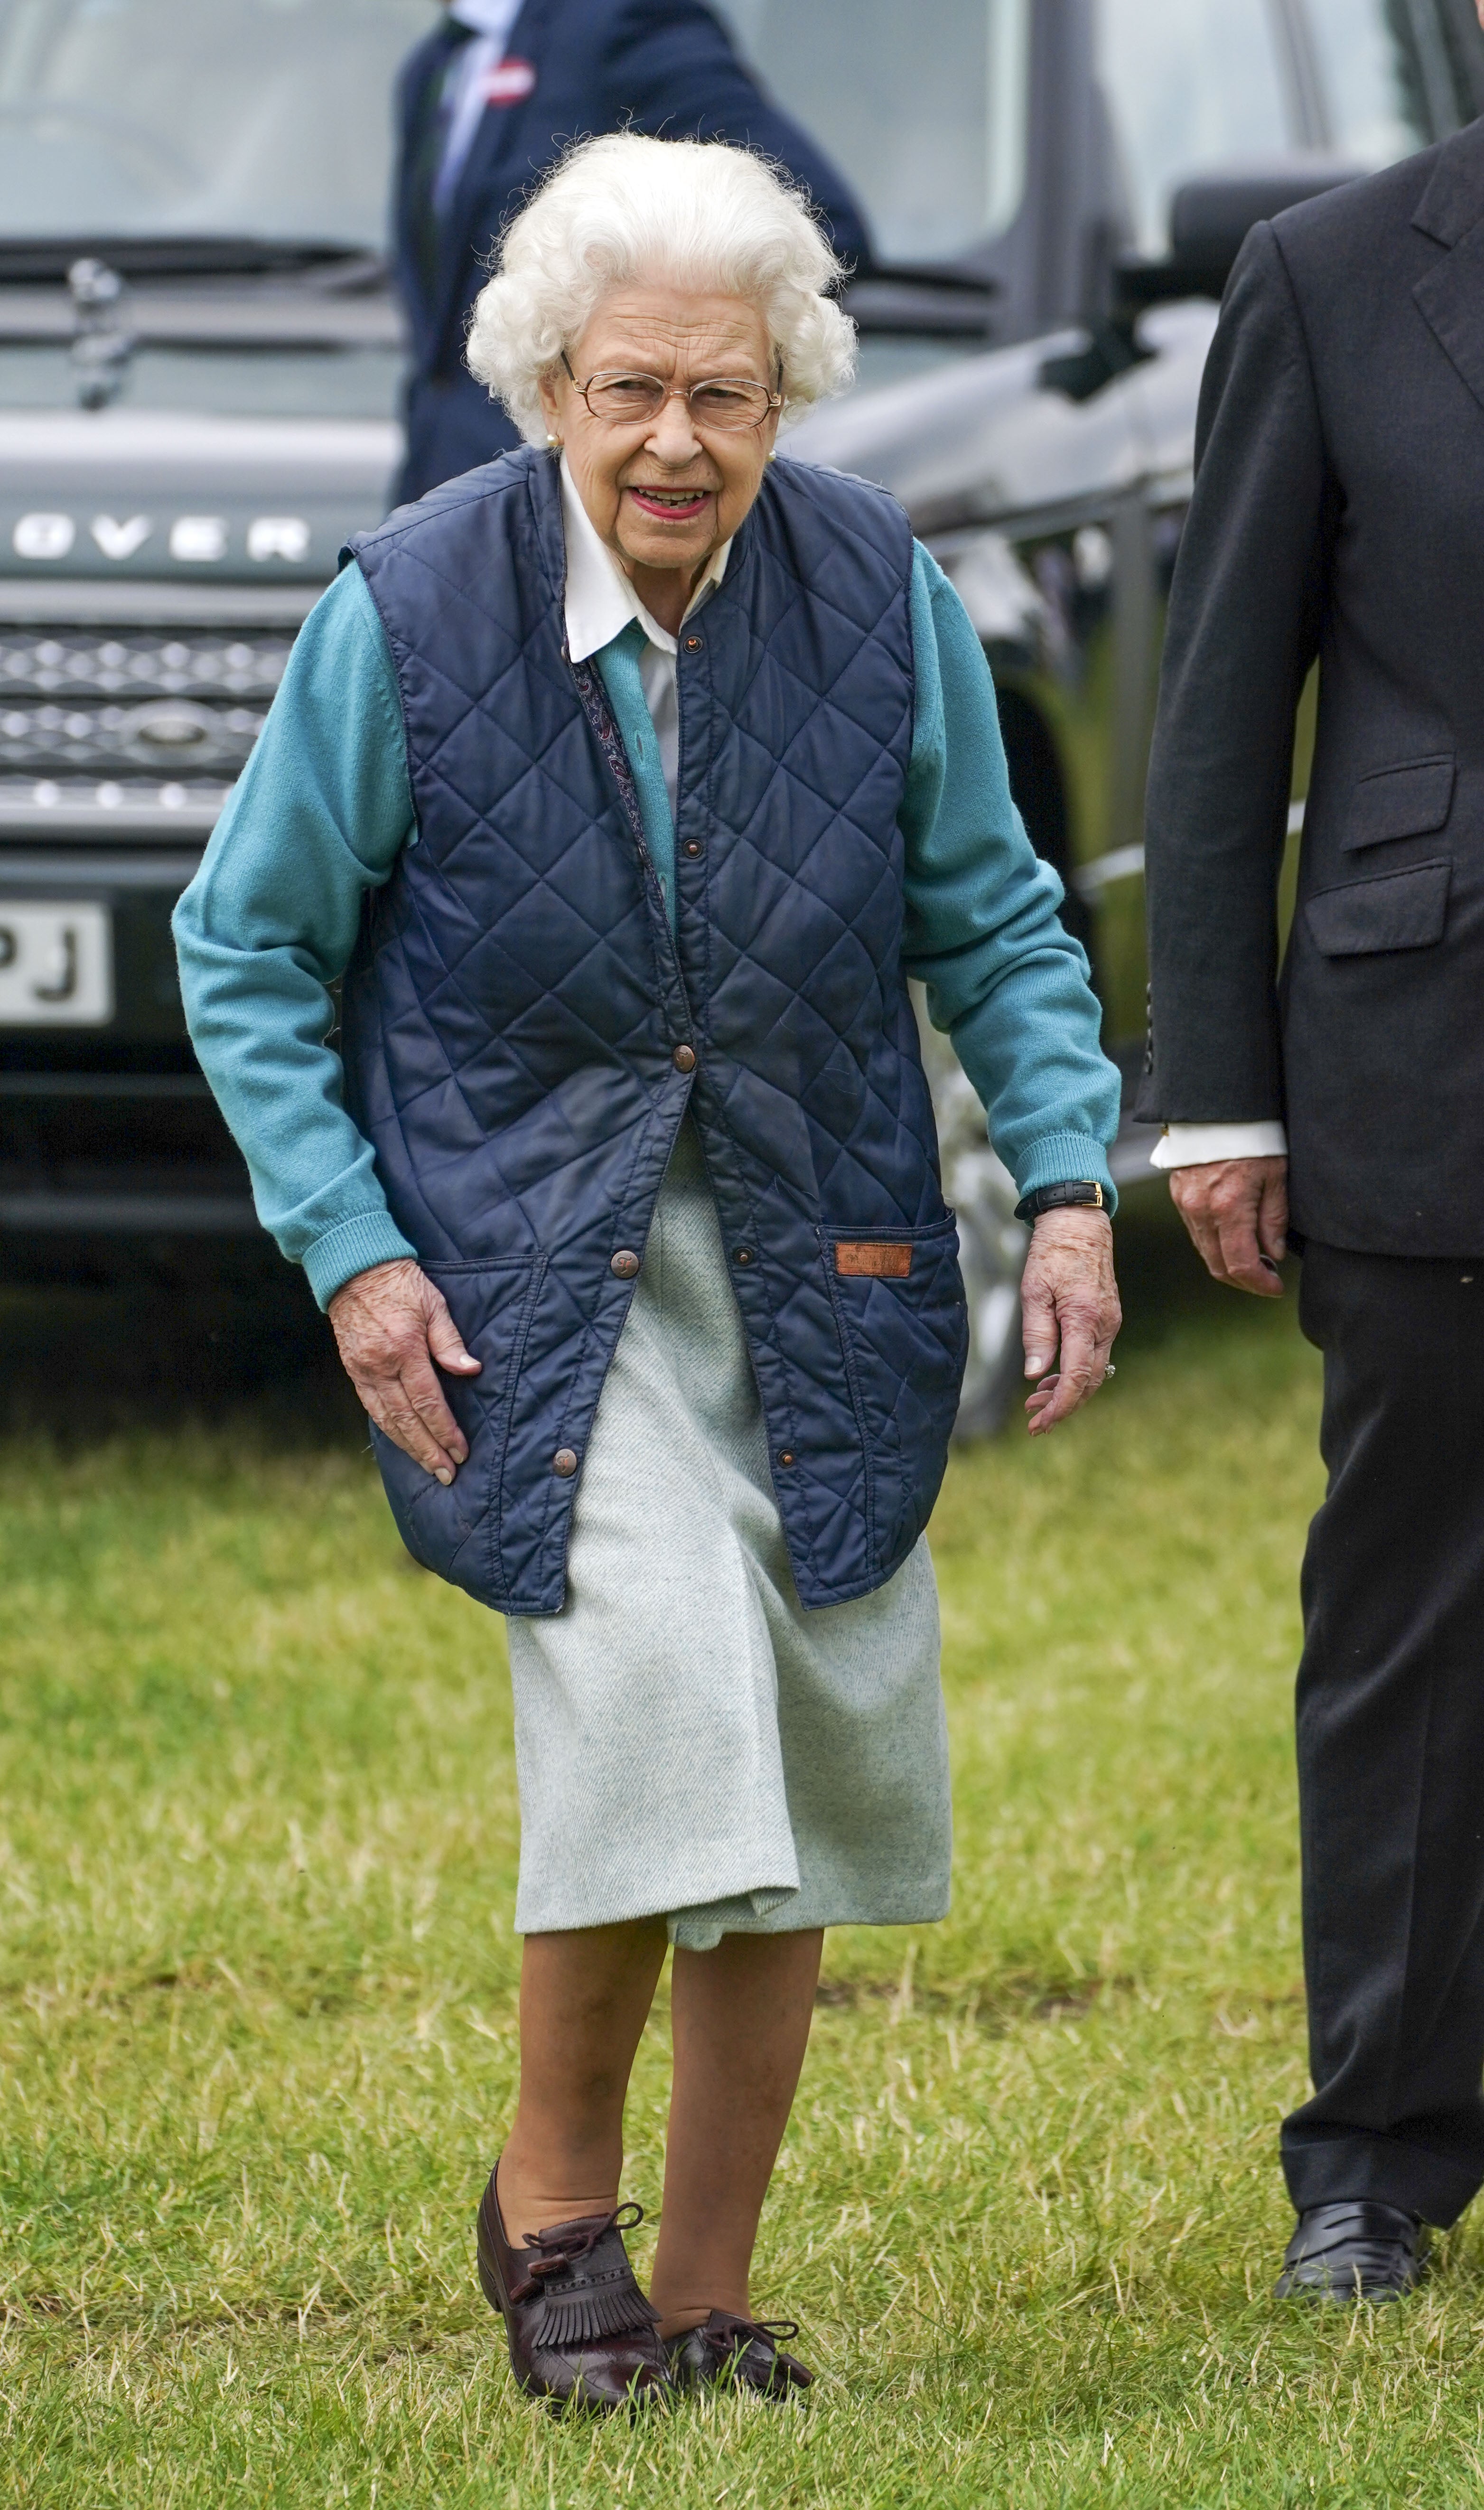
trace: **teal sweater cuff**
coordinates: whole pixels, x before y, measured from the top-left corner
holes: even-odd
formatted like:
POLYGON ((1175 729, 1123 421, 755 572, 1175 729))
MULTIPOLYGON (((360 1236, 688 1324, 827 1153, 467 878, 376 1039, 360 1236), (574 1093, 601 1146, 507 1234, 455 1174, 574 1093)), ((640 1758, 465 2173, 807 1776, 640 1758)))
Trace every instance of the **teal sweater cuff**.
POLYGON ((1022 1197, 1041 1186, 1074 1180, 1095 1181, 1103 1186, 1110 1212, 1117 1208, 1118 1196, 1111 1177, 1105 1146, 1096 1139, 1071 1132, 1056 1132, 1042 1136, 1030 1148, 1016 1172, 1017 1193, 1022 1197))
POLYGON ((325 1233, 308 1247, 300 1260, 320 1308, 324 1311, 337 1291, 356 1274, 389 1261, 416 1258, 416 1249, 404 1238, 385 1208, 353 1216, 325 1233))

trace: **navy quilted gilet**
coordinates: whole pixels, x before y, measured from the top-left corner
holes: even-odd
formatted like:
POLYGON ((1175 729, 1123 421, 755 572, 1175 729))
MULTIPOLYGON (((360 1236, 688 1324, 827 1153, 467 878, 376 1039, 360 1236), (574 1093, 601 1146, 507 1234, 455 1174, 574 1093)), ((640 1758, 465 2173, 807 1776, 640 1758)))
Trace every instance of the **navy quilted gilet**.
POLYGON ((817 1608, 866 1594, 900 1566, 928 1520, 942 1475, 968 1342, 954 1223, 941 1198, 932 1111, 901 963, 903 845, 897 822, 913 727, 909 525, 894 502, 862 482, 782 460, 770 469, 716 593, 680 634, 676 940, 645 852, 625 757, 595 671, 566 660, 559 476, 552 457, 527 448, 449 484, 352 545, 388 634, 400 690, 419 839, 371 899, 343 998, 350 1108, 371 1143, 393 1215, 438 1284, 482 1375, 445 1384, 471 1457, 446 1490, 378 1433, 377 1451, 396 1520, 415 1556, 487 1604, 520 1616, 558 1612, 580 1464, 679 1123, 689 1107, 700 1130, 767 1424, 777 1496, 801 1601, 817 1608))

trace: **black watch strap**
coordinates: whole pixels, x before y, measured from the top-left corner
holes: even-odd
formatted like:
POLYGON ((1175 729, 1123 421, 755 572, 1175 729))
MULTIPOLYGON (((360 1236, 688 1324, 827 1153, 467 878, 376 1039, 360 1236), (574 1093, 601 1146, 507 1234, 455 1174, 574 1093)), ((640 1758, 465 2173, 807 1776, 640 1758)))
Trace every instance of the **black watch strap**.
POLYGON ((1033 1222, 1045 1213, 1063 1207, 1082 1206, 1106 1209, 1108 1198, 1101 1184, 1091 1180, 1072 1180, 1053 1183, 1033 1189, 1015 1206, 1015 1217, 1024 1222, 1033 1222))

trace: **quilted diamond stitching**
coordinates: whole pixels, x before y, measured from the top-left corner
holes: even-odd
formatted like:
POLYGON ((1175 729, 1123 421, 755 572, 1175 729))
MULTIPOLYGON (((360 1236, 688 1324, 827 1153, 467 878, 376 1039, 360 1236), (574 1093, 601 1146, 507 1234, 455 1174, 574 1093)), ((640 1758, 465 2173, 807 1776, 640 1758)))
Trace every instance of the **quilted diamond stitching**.
MULTIPOLYGON (((708 612, 697 670, 683 663, 679 833, 703 835, 702 872, 680 886, 682 973, 647 893, 623 768, 587 709, 558 634, 561 555, 554 477, 543 456, 525 453, 493 466, 365 537, 358 552, 385 619, 400 683, 421 842, 375 903, 347 996, 348 1062, 399 1219, 429 1254, 543 1248, 552 1258, 511 1420, 506 1522, 512 1610, 557 1609, 573 1490, 549 1469, 557 1443, 583 1444, 625 1310, 605 1270, 614 1242, 640 1242, 688 1092, 669 1060, 677 1035, 702 1041, 695 1105, 725 1227, 744 1228, 766 1258, 738 1288, 773 1441, 800 1458, 779 1493, 802 1596, 818 1604, 867 1591, 897 1564, 869 1540, 866 1466, 816 1233, 819 1219, 917 1229, 940 1215, 932 1116, 900 972, 901 863, 894 816, 912 732, 907 526, 879 491, 780 463, 708 612)), ((873 1436, 891 1438, 945 1359, 939 1327, 896 1310, 851 1322, 873 1436)))

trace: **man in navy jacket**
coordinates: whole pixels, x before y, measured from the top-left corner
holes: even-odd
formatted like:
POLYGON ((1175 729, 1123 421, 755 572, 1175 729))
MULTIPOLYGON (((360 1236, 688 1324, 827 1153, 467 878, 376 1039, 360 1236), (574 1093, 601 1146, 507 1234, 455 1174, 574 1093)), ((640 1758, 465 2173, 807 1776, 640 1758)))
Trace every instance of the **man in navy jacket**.
POLYGON ((718 137, 752 146, 786 165, 811 193, 844 260, 858 267, 870 254, 864 221, 843 179, 804 132, 766 99, 739 59, 722 26, 702 0, 453 0, 444 22, 407 57, 399 86, 400 157, 396 197, 396 261, 411 334, 412 364, 406 399, 407 451, 396 497, 403 503, 519 441, 512 423, 464 367, 463 348, 470 308, 487 275, 487 257, 509 217, 571 138, 628 128, 655 135, 718 137))

